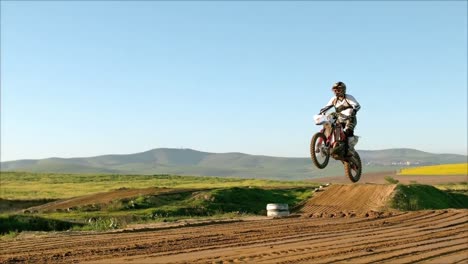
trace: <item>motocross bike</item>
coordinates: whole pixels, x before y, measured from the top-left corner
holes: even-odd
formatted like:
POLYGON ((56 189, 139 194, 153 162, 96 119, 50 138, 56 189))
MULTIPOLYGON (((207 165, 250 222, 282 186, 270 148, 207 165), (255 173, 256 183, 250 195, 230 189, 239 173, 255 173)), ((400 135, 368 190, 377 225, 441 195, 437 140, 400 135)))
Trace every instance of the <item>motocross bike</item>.
POLYGON ((344 133, 343 128, 340 122, 346 119, 346 116, 341 115, 338 113, 334 112, 328 115, 323 114, 315 115, 314 118, 316 125, 323 125, 323 129, 319 132, 313 135, 310 146, 310 152, 313 163, 320 169, 325 168, 328 164, 330 156, 336 160, 339 160, 343 163, 346 176, 354 183, 360 180, 362 169, 362 163, 359 154, 354 150, 350 150, 348 154, 345 148, 347 139, 344 133))

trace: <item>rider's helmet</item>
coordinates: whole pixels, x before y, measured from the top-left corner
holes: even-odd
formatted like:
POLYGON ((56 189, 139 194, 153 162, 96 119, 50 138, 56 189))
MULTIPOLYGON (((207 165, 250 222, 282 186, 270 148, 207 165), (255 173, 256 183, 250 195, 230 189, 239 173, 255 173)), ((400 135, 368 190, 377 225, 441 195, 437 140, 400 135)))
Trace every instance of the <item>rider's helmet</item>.
POLYGON ((340 82, 335 83, 332 87, 332 91, 334 92, 336 96, 344 96, 346 93, 346 87, 345 83, 344 83, 340 81, 340 82))

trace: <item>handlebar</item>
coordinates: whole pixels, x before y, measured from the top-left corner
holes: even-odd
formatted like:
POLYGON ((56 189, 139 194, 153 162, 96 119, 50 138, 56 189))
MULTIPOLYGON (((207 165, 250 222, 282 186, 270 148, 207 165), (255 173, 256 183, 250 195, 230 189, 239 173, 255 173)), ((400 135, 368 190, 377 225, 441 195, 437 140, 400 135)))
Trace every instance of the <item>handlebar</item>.
POLYGON ((326 115, 323 113, 319 113, 319 114, 314 116, 314 118, 316 125, 321 125, 327 122, 334 123, 341 119, 340 121, 341 123, 342 121, 341 120, 346 120, 352 117, 348 116, 335 112, 333 112, 327 115, 326 115))

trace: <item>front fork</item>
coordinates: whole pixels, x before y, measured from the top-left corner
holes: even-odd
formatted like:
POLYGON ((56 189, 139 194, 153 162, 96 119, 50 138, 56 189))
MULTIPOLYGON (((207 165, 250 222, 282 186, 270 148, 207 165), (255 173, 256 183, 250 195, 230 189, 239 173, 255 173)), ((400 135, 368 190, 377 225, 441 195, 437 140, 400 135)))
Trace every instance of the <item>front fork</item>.
MULTIPOLYGON (((328 142, 331 142, 332 140, 331 135, 333 131, 332 130, 332 126, 328 123, 327 123, 323 125, 323 129, 320 132, 324 134, 327 139, 328 142)), ((323 142, 322 138, 319 138, 317 142, 317 143, 321 145, 323 142)))

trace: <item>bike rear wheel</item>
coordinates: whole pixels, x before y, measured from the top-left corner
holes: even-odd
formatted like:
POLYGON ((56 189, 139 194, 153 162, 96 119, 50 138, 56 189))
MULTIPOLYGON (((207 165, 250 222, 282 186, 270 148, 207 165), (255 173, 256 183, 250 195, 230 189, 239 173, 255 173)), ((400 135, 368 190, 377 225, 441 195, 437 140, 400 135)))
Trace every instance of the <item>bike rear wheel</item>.
POLYGON ((330 155, 328 147, 325 145, 326 139, 326 135, 325 137, 324 133, 319 132, 314 135, 311 140, 310 149, 311 158, 315 166, 319 168, 320 169, 322 169, 326 167, 329 161, 330 155))
POLYGON ((362 171, 362 165, 361 160, 359 154, 355 151, 353 151, 353 156, 351 157, 346 161, 344 161, 344 167, 346 176, 354 183, 359 181, 362 171))

